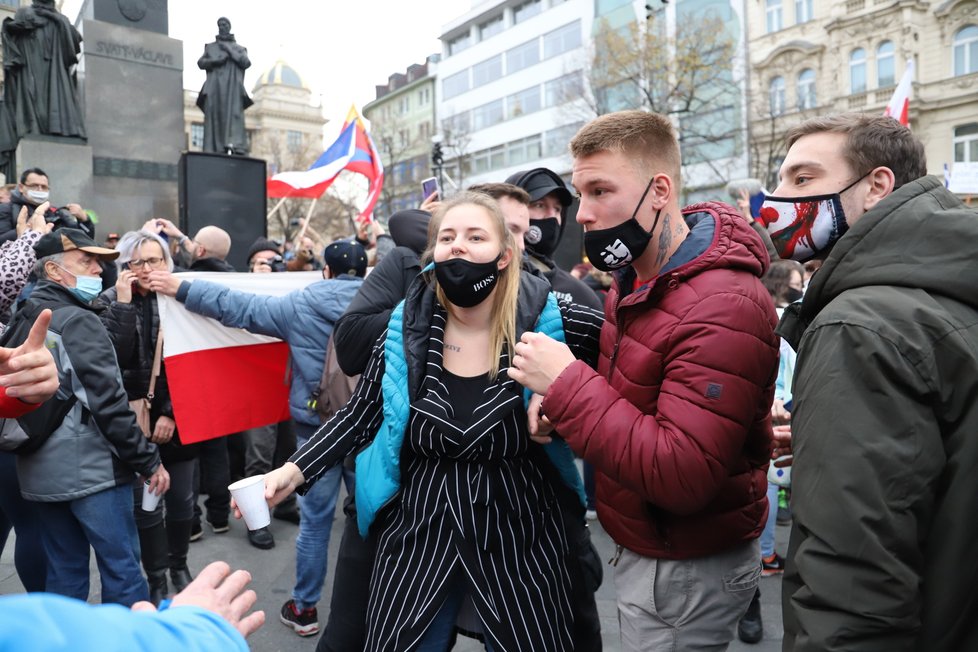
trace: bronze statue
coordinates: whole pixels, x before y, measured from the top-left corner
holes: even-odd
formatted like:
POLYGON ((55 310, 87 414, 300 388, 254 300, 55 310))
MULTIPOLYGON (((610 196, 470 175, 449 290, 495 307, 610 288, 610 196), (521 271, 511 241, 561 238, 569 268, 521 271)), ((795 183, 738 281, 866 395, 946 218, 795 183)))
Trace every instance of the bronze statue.
POLYGON ((198 96, 197 104, 205 114, 203 151, 239 154, 247 153, 247 139, 243 111, 253 104, 243 84, 244 72, 251 65, 246 48, 237 44, 234 36, 230 33, 231 25, 227 18, 222 17, 217 20, 219 31, 214 42, 206 44, 204 53, 198 62, 198 67, 207 71, 207 78, 198 96))
POLYGON ((70 136, 84 138, 86 134, 73 68, 78 62, 82 37, 66 17, 55 8, 54 0, 34 0, 31 6, 19 8, 13 18, 5 18, 2 27, 2 43, 4 74, 4 108, 18 140, 28 133, 70 136))

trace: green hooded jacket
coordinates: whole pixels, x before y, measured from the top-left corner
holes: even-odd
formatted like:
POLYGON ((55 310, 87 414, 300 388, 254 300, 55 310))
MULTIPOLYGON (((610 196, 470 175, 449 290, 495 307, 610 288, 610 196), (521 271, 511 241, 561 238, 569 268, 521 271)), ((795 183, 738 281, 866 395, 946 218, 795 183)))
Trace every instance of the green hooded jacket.
POLYGON ((978 650, 978 250, 978 213, 966 207, 930 175, 903 186, 862 216, 836 245, 812 280, 803 302, 788 309, 777 331, 798 351, 794 383, 792 503, 793 523, 782 593, 786 651, 875 650, 932 652, 978 650))

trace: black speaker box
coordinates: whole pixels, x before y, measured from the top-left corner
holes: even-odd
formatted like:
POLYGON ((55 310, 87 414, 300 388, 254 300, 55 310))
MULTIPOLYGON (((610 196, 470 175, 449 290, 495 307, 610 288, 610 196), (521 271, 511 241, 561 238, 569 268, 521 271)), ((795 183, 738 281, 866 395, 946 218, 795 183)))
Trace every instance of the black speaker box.
POLYGON ((179 164, 179 206, 181 230, 192 238, 201 227, 212 225, 224 229, 231 236, 232 244, 227 261, 239 272, 247 271, 247 252, 257 238, 266 236, 266 162, 261 159, 202 152, 183 152, 179 164))

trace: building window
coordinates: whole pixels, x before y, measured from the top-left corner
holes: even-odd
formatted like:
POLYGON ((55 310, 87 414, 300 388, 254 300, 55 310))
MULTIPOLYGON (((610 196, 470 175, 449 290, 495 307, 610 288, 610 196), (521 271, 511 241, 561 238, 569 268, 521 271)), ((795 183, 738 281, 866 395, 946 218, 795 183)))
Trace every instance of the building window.
POLYGON ((425 88, 418 91, 418 102, 419 106, 427 105, 430 101, 430 88, 425 88))
POLYGON ((895 85, 894 48, 892 41, 884 41, 878 46, 876 55, 877 75, 877 88, 886 88, 895 85))
POLYGON ((783 26, 782 0, 766 0, 766 25, 768 34, 781 30, 783 26))
POLYGON ((953 149, 954 147, 954 163, 965 162, 978 163, 978 123, 971 123, 955 128, 954 130, 953 149))
POLYGON ((520 23, 542 12, 542 0, 527 0, 527 1, 517 6, 513 9, 514 23, 520 23))
POLYGON ((541 135, 537 134, 529 137, 510 142, 507 146, 507 165, 512 166, 539 160, 542 156, 541 141, 541 135))
POLYGON ((472 87, 476 88, 496 80, 502 77, 502 55, 500 54, 477 64, 472 67, 472 87))
POLYGON ((506 70, 507 74, 511 74, 535 64, 539 62, 539 44, 538 39, 534 39, 511 49, 506 52, 506 70))
POLYGON ((795 0, 795 18, 797 25, 811 21, 813 18, 813 0, 795 0))
POLYGON ((403 116, 409 112, 410 108, 410 99, 407 95, 399 98, 399 107, 398 114, 403 116))
POLYGON ((443 120, 442 125, 443 131, 447 134, 467 134, 470 130, 470 111, 465 111, 443 120))
POLYGON ((579 19, 544 35, 544 59, 550 58, 577 48, 581 45, 581 23, 579 19))
POLYGON ((534 86, 514 94, 507 97, 507 117, 512 118, 535 112, 541 109, 541 97, 539 85, 534 86))
POLYGON ((782 114, 785 109, 785 82, 783 77, 777 76, 771 80, 769 87, 769 103, 770 115, 775 116, 782 114))
POLYGON ((202 149, 204 140, 204 125, 201 123, 192 123, 190 129, 190 144, 192 148, 202 149))
POLYGON ((856 48, 850 53, 849 60, 850 84, 850 94, 856 94, 865 92, 867 87, 866 82, 866 51, 862 48, 856 48))
POLYGON ((499 99, 471 110, 473 131, 487 128, 502 122, 504 117, 503 110, 503 100, 499 99))
POLYGON ((448 41, 448 52, 449 56, 454 55, 462 51, 472 45, 470 32, 466 32, 448 41))
POLYGON ((430 134, 430 124, 427 120, 418 124, 418 134, 419 140, 425 141, 429 138, 430 134))
POLYGON ((303 135, 301 131, 289 130, 286 135, 287 141, 287 148, 291 151, 296 151, 302 148, 303 135))
POLYGON ((797 80, 797 91, 798 99, 797 106, 799 110, 806 110, 817 106, 816 85, 816 76, 814 70, 810 69, 804 69, 799 74, 797 80))
POLYGON ((448 99, 454 97, 469 90, 469 70, 467 69, 444 78, 442 82, 443 86, 443 98, 448 99))
POLYGON ((501 14, 486 21, 479 25, 480 40, 484 40, 503 31, 504 26, 503 15, 501 14))
POLYGON ((583 85, 581 71, 576 71, 547 82, 544 87, 545 103, 546 107, 558 106, 571 101, 579 97, 583 94, 583 85))
POLYGON ((544 135, 544 156, 548 157, 557 156, 568 154, 569 150, 568 144, 584 124, 583 122, 573 124, 560 127, 547 131, 544 135))
POLYGON ((954 76, 958 76, 978 72, 978 26, 968 25, 959 30, 954 36, 953 43, 954 76))

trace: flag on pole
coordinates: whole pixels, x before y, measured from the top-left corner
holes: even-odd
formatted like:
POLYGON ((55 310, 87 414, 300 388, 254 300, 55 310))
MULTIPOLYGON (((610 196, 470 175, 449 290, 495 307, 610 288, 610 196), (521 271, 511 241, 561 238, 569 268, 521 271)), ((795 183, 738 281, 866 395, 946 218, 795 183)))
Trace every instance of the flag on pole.
MULTIPOLYGON (((158 294, 161 330, 165 333, 163 355, 174 414, 182 443, 193 443, 286 420, 290 417, 288 402, 290 381, 288 344, 278 339, 224 326, 216 320, 189 312, 174 298, 158 294)), ((240 290, 264 295, 281 296, 322 279, 319 272, 296 272, 284 274, 182 273, 176 277, 189 280, 199 278, 240 290)))
POLYGON ((321 196, 353 158, 356 151, 356 139, 355 129, 351 126, 344 129, 334 143, 305 171, 280 172, 267 180, 267 196, 273 198, 294 197, 315 199, 321 196))
POLYGON ((359 220, 372 220, 373 210, 378 200, 384 179, 384 168, 379 154, 355 105, 352 104, 344 123, 344 130, 355 124, 355 136, 356 146, 354 155, 346 167, 350 171, 356 172, 366 177, 369 182, 368 198, 365 206, 360 213, 359 220))
POLYGON ((909 103, 912 92, 912 85, 914 69, 914 63, 912 59, 907 59, 905 71, 888 104, 883 115, 892 117, 896 119, 903 125, 909 128, 909 103))

